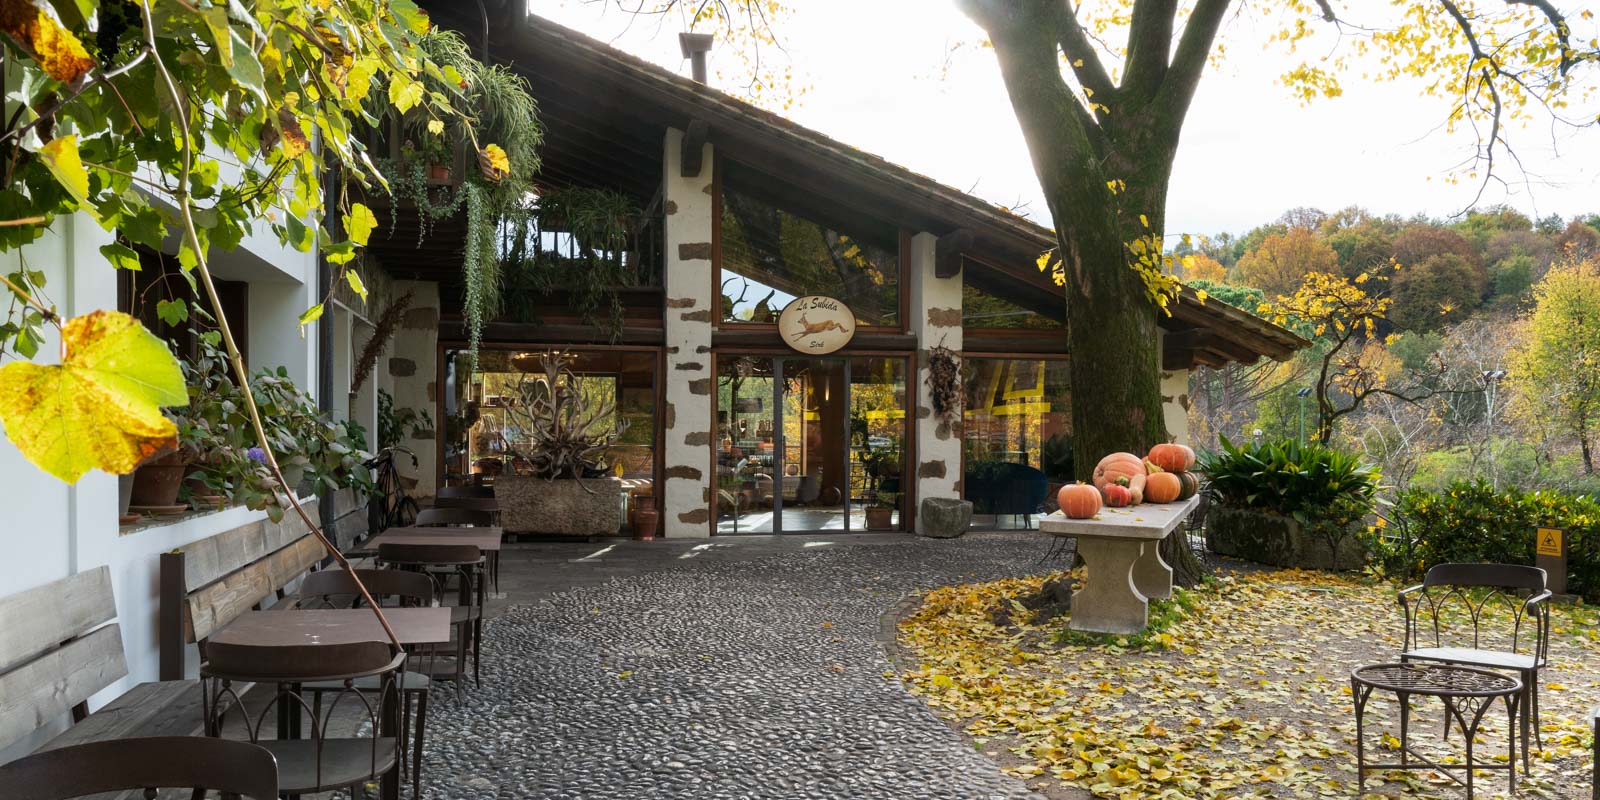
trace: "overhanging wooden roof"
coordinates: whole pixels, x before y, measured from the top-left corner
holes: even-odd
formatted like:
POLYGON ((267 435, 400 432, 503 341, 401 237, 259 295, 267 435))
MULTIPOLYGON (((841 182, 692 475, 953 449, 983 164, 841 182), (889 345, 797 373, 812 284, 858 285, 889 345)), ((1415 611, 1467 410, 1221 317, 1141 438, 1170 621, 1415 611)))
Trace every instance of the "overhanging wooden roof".
MULTIPOLYGON (((436 23, 462 32, 481 53, 486 35, 489 60, 508 66, 528 79, 546 130, 541 172, 553 182, 624 190, 647 204, 661 182, 665 128, 687 129, 693 120, 704 124, 719 155, 779 179, 795 190, 890 224, 943 236, 963 230, 963 260, 973 281, 1024 306, 1046 313, 1061 302, 1059 289, 1034 263, 1038 254, 1057 244, 1052 230, 939 182, 547 20, 526 14, 523 0, 486 0, 487 17, 477 3, 423 0, 436 23)), ((1263 356, 1282 360, 1309 343, 1289 331, 1217 301, 1202 304, 1187 288, 1171 315, 1159 323, 1169 332, 1168 368, 1253 360, 1263 356)))

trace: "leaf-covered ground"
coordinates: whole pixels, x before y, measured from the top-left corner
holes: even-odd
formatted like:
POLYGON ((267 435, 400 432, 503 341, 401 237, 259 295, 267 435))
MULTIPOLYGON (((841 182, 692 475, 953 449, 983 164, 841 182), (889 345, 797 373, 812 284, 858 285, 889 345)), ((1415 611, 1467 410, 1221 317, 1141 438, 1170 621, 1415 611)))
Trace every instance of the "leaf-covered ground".
MULTIPOLYGON (((1037 590, 1044 578, 1017 579, 936 589, 901 623, 899 641, 908 656, 901 679, 987 754, 1052 798, 1355 797, 1355 733, 1348 671, 1358 664, 1395 660, 1403 641, 1403 621, 1392 585, 1297 571, 1226 574, 1165 608, 1162 630, 1136 640, 1063 635, 1064 618, 1036 626, 1012 622, 1025 616, 1014 601, 1037 590)), ((1541 695, 1544 749, 1535 752, 1531 779, 1519 776, 1518 797, 1589 798, 1591 762, 1586 711, 1600 700, 1600 639, 1595 608, 1558 606, 1552 615, 1551 669, 1546 670, 1541 695)), ((1446 778, 1426 772, 1368 774, 1365 797, 1460 797, 1446 778)), ((1448 760, 1459 760, 1463 742, 1458 732, 1443 741, 1438 701, 1414 700, 1412 745, 1448 760)), ((1368 757, 1394 761, 1398 725, 1395 704, 1376 692, 1367 712, 1368 757)), ((1477 754, 1505 759, 1506 713, 1498 705, 1486 715, 1477 754)), ((1506 774, 1479 772, 1479 798, 1504 795, 1506 774)))

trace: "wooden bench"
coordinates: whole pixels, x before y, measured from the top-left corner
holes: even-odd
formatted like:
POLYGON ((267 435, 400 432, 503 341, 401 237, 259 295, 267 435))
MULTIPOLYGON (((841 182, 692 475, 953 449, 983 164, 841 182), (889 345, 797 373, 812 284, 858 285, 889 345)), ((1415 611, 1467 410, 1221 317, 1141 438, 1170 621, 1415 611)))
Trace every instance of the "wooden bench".
POLYGON ((322 563, 327 554, 319 541, 294 519, 287 516, 281 523, 259 522, 202 539, 160 556, 159 629, 160 673, 163 680, 185 679, 187 646, 200 644, 244 612, 286 603, 286 587, 322 563))
POLYGON ((119 738, 196 735, 202 730, 202 693, 196 680, 142 683, 91 715, 87 707, 88 698, 125 677, 128 673, 113 594, 109 568, 103 566, 0 599, 0 750, 9 747, 70 714, 73 725, 65 732, 42 745, 41 750, 119 738))

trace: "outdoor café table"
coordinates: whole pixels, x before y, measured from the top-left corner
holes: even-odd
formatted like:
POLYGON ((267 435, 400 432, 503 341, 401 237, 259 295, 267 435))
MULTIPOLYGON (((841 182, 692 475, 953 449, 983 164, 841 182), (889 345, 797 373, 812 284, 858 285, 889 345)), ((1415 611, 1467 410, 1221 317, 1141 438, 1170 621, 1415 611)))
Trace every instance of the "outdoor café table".
POLYGON ((1077 538, 1076 553, 1086 564, 1085 583, 1072 596, 1069 626, 1074 630, 1116 634, 1138 633, 1148 625, 1148 599, 1170 599, 1172 591, 1172 570, 1159 556, 1159 543, 1189 516, 1198 503, 1198 497, 1167 504, 1146 504, 1124 508, 1105 507, 1092 519, 1070 519, 1057 512, 1040 519, 1040 531, 1054 536, 1077 538))
POLYGON ((473 545, 486 553, 498 552, 501 548, 502 532, 500 527, 401 527, 388 529, 364 543, 362 549, 376 552, 382 544, 408 544, 473 545))
POLYGON ((1357 736, 1358 787, 1368 770, 1398 769, 1439 771, 1465 787, 1468 800, 1474 794, 1474 770, 1508 770, 1510 791, 1515 792, 1516 739, 1518 727, 1515 723, 1523 684, 1517 677, 1478 668, 1436 663, 1385 663, 1356 667, 1351 674, 1357 736), (1466 758, 1463 764, 1439 764, 1409 748, 1410 699, 1414 694, 1441 698, 1446 714, 1446 732, 1452 719, 1459 724, 1466 742, 1466 758), (1363 737, 1364 711, 1374 689, 1396 694, 1400 707, 1400 764, 1366 764, 1363 737), (1474 760, 1474 740, 1483 717, 1497 699, 1504 699, 1508 713, 1508 758, 1504 764, 1474 760), (1451 770, 1465 770, 1465 782, 1453 775, 1451 770))
MULTIPOLYGON (((210 641, 232 644, 267 646, 337 644, 389 640, 370 607, 350 609, 289 609, 246 612, 211 637, 210 641)), ((385 608, 384 613, 403 646, 446 645, 451 640, 451 610, 447 607, 385 608)))

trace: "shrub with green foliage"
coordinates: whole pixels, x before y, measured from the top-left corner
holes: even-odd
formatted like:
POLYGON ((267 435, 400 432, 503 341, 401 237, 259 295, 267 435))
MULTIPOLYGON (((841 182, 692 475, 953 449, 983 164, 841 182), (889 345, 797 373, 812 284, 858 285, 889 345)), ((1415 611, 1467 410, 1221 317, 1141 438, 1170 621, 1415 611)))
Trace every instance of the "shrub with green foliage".
POLYGON ((1523 492, 1515 489, 1496 491, 1485 482, 1456 482, 1439 494, 1418 489, 1403 492, 1396 501, 1393 534, 1384 539, 1381 560, 1386 570, 1399 575, 1419 575, 1435 564, 1455 562, 1533 564, 1535 527, 1555 527, 1567 530, 1569 557, 1568 591, 1591 600, 1600 599, 1600 499, 1545 490, 1523 492))
POLYGON ((1221 437, 1221 450, 1202 454, 1196 467, 1210 479, 1207 491, 1214 502, 1227 507, 1274 513, 1294 518, 1304 526, 1320 521, 1349 522, 1372 511, 1380 477, 1377 468, 1362 461, 1358 456, 1315 443, 1302 444, 1292 439, 1239 445, 1221 437))

